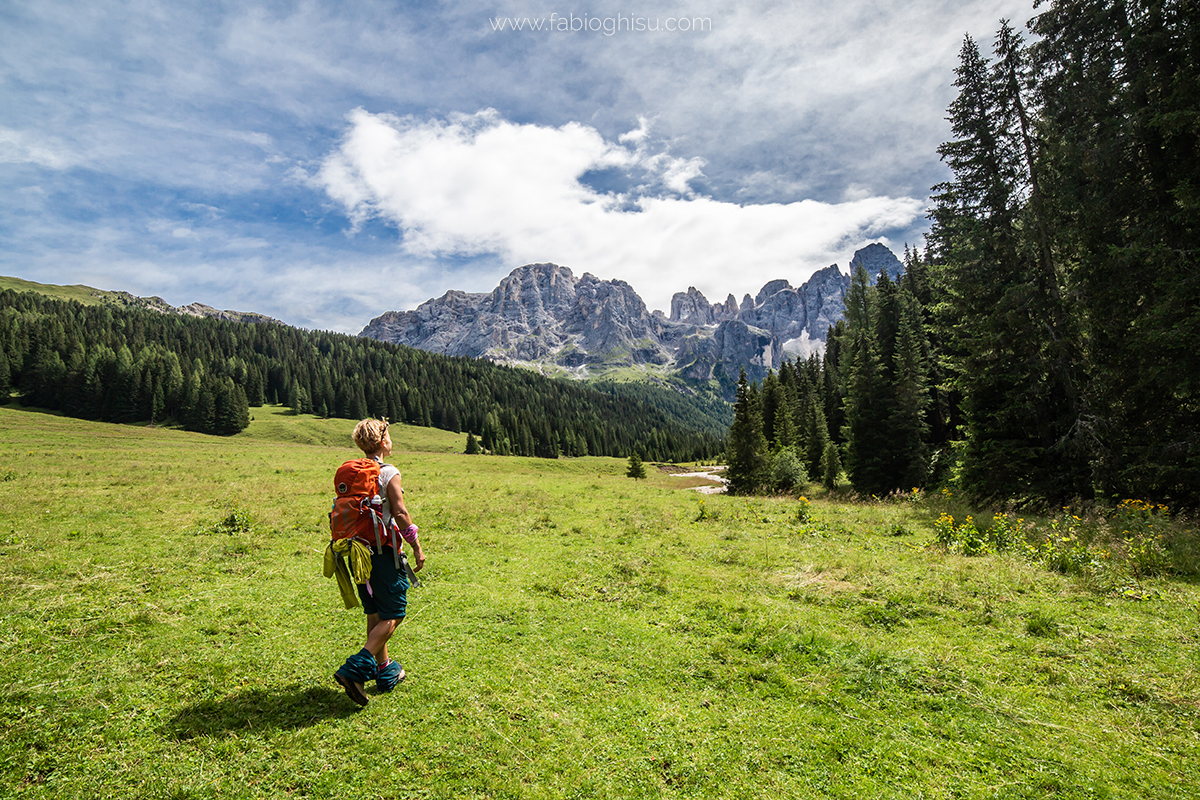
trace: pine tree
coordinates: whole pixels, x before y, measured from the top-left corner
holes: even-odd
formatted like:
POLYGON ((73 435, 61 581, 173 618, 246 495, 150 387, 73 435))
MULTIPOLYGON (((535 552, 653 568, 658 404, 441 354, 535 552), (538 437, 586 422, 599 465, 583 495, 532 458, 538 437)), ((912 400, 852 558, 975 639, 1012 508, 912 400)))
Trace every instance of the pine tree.
POLYGON ((1108 496, 1173 498, 1172 504, 1200 505, 1200 328, 1200 262, 1195 245, 1200 236, 1200 114, 1200 29, 1195 2, 1055 0, 1034 21, 1033 71, 1037 77, 1039 162, 1045 165, 1043 189, 1048 217, 1054 221, 1053 249, 1070 268, 1070 297, 1078 299, 1083 356, 1088 366, 1079 428, 1090 433, 1089 452, 1098 489, 1108 496))
POLYGON ((831 439, 822 407, 815 393, 808 396, 805 414, 807 434, 803 443, 807 470, 810 475, 821 475, 823 471, 820 465, 831 439))
POLYGON ((647 476, 640 454, 634 449, 629 455, 626 476, 635 479, 645 479, 647 476))
POLYGON ((465 454, 470 455, 483 453, 479 443, 472 432, 468 432, 468 436, 466 441, 465 454))
POLYGON ((288 384, 286 398, 286 404, 291 410, 293 414, 298 414, 302 413, 303 404, 301 388, 298 380, 294 379, 288 384))
POLYGON ((881 495, 891 490, 896 479, 891 469, 889 423, 893 405, 890 389, 880 360, 874 295, 865 270, 860 266, 856 269, 846 301, 846 314, 850 344, 849 358, 844 363, 848 374, 846 390, 844 435, 846 442, 846 470, 855 488, 859 493, 881 495))
POLYGON ((204 433, 215 433, 215 421, 216 406, 212 379, 207 377, 200 381, 196 402, 193 408, 190 421, 185 424, 186 429, 204 433))
POLYGON ((899 294, 900 318, 896 339, 894 392, 895 404, 890 423, 892 448, 894 453, 899 488, 924 487, 928 471, 928 453, 926 438, 928 433, 927 410, 930 403, 928 384, 928 374, 919 304, 907 287, 903 285, 899 294))
POLYGON ((734 410, 734 420, 728 437, 726 454, 728 489, 731 494, 747 494, 755 492, 767 482, 768 461, 767 456, 768 446, 762 431, 761 415, 754 394, 743 368, 737 384, 737 398, 734 410))
POLYGON ((783 412, 785 404, 781 384, 774 370, 769 370, 762 382, 759 393, 763 432, 769 447, 773 449, 777 446, 777 415, 783 412))
POLYGON ((1080 413, 1073 376, 1072 333, 1065 323, 1057 277, 1048 263, 1026 200, 1033 175, 1023 147, 1021 85, 1016 44, 1001 29, 1001 69, 989 68, 973 40, 965 39, 955 83, 960 93, 949 109, 955 140, 938 148, 955 178, 937 188, 930 241, 938 262, 932 274, 939 300, 941 336, 955 386, 961 394, 967 444, 963 458, 962 480, 975 495, 1063 497, 1087 492, 1085 461, 1074 443, 1080 413))
POLYGON ((845 369, 843 362, 848 360, 844 352, 848 345, 846 319, 841 319, 828 329, 825 355, 820 376, 819 392, 830 438, 840 443, 842 439, 845 421, 844 413, 845 403, 845 369))
POLYGON ((153 391, 150 414, 150 421, 152 425, 156 422, 162 420, 165 407, 165 398, 163 389, 161 385, 156 385, 153 391))
POLYGON ((11 390, 10 375, 10 370, 7 355, 0 349, 0 404, 4 404, 8 402, 11 390))

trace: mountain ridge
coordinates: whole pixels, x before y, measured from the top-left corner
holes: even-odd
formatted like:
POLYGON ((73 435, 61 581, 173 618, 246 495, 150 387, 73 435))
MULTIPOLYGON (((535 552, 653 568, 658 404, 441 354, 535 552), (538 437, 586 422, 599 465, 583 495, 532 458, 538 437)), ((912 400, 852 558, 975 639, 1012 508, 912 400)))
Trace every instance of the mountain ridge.
MULTIPOLYGON (((485 359, 578 377, 604 377, 629 369, 662 379, 677 377, 696 385, 716 383, 728 397, 742 368, 756 381, 788 358, 804 358, 823 349, 827 330, 844 316, 844 297, 851 279, 834 264, 816 271, 797 288, 783 278, 767 282, 754 298, 747 293, 739 304, 731 293, 723 303, 712 303, 694 286, 673 295, 669 315, 648 309, 631 285, 621 280, 602 280, 587 272, 577 278, 568 267, 547 262, 516 267, 488 294, 451 290, 408 311, 388 311, 372 320, 358 335, 449 355, 485 359)), ((904 268, 894 253, 880 242, 857 250, 850 262, 850 272, 862 265, 875 281, 882 271, 897 279, 904 268)))
POLYGON ((286 325, 283 321, 259 313, 217 309, 202 303, 195 302, 179 307, 172 306, 158 296, 140 297, 124 291, 99 289, 81 284, 67 285, 45 284, 10 276, 0 276, 0 290, 31 291, 56 299, 73 300, 88 305, 108 305, 143 309, 163 313, 202 317, 208 317, 237 322, 259 322, 286 325))

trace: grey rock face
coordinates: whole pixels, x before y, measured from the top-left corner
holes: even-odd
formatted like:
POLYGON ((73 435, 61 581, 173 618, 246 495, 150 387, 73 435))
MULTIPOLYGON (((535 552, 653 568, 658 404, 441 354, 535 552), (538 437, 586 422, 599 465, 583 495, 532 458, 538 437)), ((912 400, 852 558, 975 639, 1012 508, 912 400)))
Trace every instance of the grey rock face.
POLYGON ((211 317, 223 320, 239 322, 261 322, 279 324, 283 323, 271 317, 253 312, 245 312, 225 310, 219 310, 200 303, 193 303, 177 308, 178 313, 191 316, 211 317))
POLYGON ((727 376, 736 379, 739 371, 744 368, 751 380, 761 380, 769 370, 777 366, 774 356, 774 335, 768 330, 751 326, 740 320, 732 320, 721 323, 713 337, 713 343, 715 350, 715 361, 722 366, 727 376), (731 375, 730 368, 735 370, 731 375))
POLYGON ((671 358, 660 342, 666 321, 650 314, 632 287, 623 281, 603 281, 587 273, 577 280, 568 268, 552 264, 532 264, 513 270, 489 295, 451 291, 408 312, 388 312, 372 321, 359 335, 452 355, 487 358, 501 362, 542 361, 573 367, 603 362, 611 364, 666 363, 671 358))
POLYGON ((873 243, 856 251, 849 264, 851 276, 860 264, 867 272, 872 284, 876 282, 881 272, 887 271, 890 280, 896 281, 903 272, 903 265, 895 254, 887 247, 879 243, 873 243))
POLYGON ((227 310, 219 310, 210 306, 197 302, 177 307, 172 306, 159 296, 139 297, 124 291, 107 291, 93 290, 92 295, 99 298, 108 298, 114 300, 122 305, 170 315, 181 315, 197 317, 210 317, 232 322, 255 323, 259 322, 283 325, 283 321, 255 312, 246 312, 227 310))
POLYGON ((680 292, 673 295, 671 303, 670 321, 691 323, 697 325, 711 325, 734 317, 737 313, 737 303, 730 294, 725 304, 710 304, 702 293, 694 287, 689 287, 686 293, 680 292))
POLYGON ((790 283, 785 279, 777 279, 769 282, 760 290, 754 300, 756 306, 761 305, 767 300, 777 293, 786 290, 792 289, 790 283))
MULTIPOLYGON (((587 273, 576 279, 568 268, 552 264, 533 264, 514 269, 490 294, 475 294, 451 291, 408 312, 387 312, 369 323, 360 335, 451 355, 487 358, 503 362, 535 362, 582 370, 644 364, 669 368, 686 379, 701 382, 717 378, 728 391, 743 367, 755 381, 790 358, 804 358, 823 349, 828 329, 844 316, 844 296, 851 280, 834 264, 813 274, 802 286, 794 287, 785 279, 770 280, 753 299, 748 293, 739 304, 731 293, 723 304, 713 304, 693 286, 672 296, 670 315, 650 311, 629 284, 619 280, 605 281, 587 273)), ((893 253, 879 243, 857 251, 851 263, 896 276, 903 267, 893 253)))

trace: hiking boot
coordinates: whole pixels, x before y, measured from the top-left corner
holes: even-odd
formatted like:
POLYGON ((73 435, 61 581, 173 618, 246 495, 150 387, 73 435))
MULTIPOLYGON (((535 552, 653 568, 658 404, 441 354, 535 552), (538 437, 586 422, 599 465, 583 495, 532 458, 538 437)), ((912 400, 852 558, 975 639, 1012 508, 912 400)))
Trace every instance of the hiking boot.
POLYGON ((350 678, 338 672, 334 674, 334 680, 343 687, 348 697, 354 702, 360 706, 367 706, 369 699, 364 692, 362 685, 355 682, 350 678))
POLYGON ((348 697, 359 706, 367 706, 368 700, 362 685, 376 675, 378 671, 374 657, 366 648, 349 657, 334 675, 335 681, 343 687, 348 697))
POLYGON ((402 666, 396 660, 390 660, 387 664, 379 668, 375 678, 377 687, 380 691, 387 692, 391 691, 398 683, 404 680, 406 674, 402 666))

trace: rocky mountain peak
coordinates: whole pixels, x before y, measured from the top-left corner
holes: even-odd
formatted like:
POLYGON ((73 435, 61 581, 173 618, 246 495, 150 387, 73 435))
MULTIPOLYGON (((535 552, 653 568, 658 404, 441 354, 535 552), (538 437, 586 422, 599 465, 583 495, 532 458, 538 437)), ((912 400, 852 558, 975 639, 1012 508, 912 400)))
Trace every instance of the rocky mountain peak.
MULTIPOLYGON (((746 293, 739 304, 731 293, 723 303, 713 304, 694 286, 672 296, 669 317, 661 312, 650 313, 631 285, 622 280, 603 280, 587 272, 577 279, 568 267, 547 263, 518 266, 487 295, 450 291, 407 312, 388 312, 372 321, 360 335, 452 355, 482 357, 501 362, 553 365, 581 376, 620 367, 656 365, 660 372, 671 372, 701 383, 716 379, 729 394, 742 367, 757 381, 788 358, 805 358, 823 348, 828 329, 844 316, 844 295, 851 279, 834 264, 816 272, 798 288, 785 279, 770 280, 754 297, 746 293)), ((852 268, 861 264, 875 277, 882 271, 898 277, 904 266, 883 244, 872 244, 855 252, 852 268)))
POLYGON ((755 305, 761 305, 769 298, 780 291, 792 288, 789 282, 785 279, 778 279, 768 282, 759 292, 754 301, 755 305))
POLYGON ((673 295, 669 319, 674 322, 683 322, 699 325, 711 325, 733 317, 737 312, 737 304, 731 294, 725 304, 711 304, 704 295, 691 285, 686 292, 678 292, 673 295))
POLYGON ((866 270, 873 284, 882 272, 886 272, 891 280, 896 281, 903 272, 904 268, 902 263, 892 251, 881 243, 872 243, 854 253, 849 265, 851 275, 860 265, 866 270))

